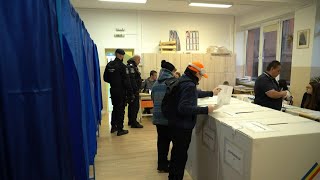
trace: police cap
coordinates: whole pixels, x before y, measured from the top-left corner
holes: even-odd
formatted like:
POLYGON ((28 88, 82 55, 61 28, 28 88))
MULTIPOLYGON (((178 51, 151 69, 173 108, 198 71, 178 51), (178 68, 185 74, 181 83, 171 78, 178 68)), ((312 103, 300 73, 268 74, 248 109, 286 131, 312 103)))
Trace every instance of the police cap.
POLYGON ((122 49, 116 49, 115 53, 122 54, 120 55, 125 55, 125 51, 122 49))

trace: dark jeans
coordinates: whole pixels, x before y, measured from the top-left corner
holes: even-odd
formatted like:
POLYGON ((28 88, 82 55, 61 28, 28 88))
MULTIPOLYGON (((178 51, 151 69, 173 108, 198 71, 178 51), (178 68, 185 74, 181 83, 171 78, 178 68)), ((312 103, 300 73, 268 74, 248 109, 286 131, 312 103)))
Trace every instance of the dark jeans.
POLYGON ((182 180, 184 175, 184 171, 188 156, 187 152, 191 141, 192 130, 188 130, 176 128, 172 128, 171 130, 172 136, 173 147, 171 151, 171 158, 169 168, 169 180, 182 180))
POLYGON ((128 106, 128 120, 129 124, 132 124, 130 125, 137 123, 137 116, 139 109, 139 95, 135 95, 135 97, 132 103, 131 101, 128 106))
POLYGON ((117 92, 116 90, 112 89, 110 89, 111 99, 113 107, 111 119, 111 123, 112 127, 116 127, 118 131, 123 129, 124 116, 125 112, 125 93, 121 92, 117 92))
POLYGON ((157 141, 158 159, 158 170, 161 170, 168 169, 169 162, 168 159, 168 154, 170 146, 171 138, 170 130, 168 126, 160 125, 156 125, 157 129, 158 138, 157 141))

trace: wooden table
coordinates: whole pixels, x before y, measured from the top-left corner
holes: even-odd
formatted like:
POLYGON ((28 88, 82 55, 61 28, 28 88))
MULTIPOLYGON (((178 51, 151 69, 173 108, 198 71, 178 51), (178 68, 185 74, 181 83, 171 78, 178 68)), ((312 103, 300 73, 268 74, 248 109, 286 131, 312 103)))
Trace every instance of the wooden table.
POLYGON ((151 94, 147 93, 139 93, 139 105, 140 103, 139 113, 140 123, 143 116, 152 116, 152 114, 143 114, 142 111, 143 108, 153 108, 153 102, 151 98, 151 94))
POLYGON ((283 104, 283 111, 294 115, 300 116, 313 120, 320 122, 320 112, 318 111, 316 111, 308 109, 302 108, 295 106, 283 104))

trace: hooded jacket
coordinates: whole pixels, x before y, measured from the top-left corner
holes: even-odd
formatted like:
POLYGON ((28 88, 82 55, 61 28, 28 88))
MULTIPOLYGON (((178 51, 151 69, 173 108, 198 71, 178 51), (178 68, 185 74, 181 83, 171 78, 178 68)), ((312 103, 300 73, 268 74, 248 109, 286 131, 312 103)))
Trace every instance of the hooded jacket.
POLYGON ((174 77, 172 73, 168 70, 164 68, 163 67, 160 71, 158 79, 157 79, 152 88, 151 95, 151 97, 153 101, 154 106, 153 113, 153 124, 158 125, 163 125, 168 126, 168 121, 163 115, 161 109, 162 101, 165 95, 167 86, 166 88, 165 80, 174 77))

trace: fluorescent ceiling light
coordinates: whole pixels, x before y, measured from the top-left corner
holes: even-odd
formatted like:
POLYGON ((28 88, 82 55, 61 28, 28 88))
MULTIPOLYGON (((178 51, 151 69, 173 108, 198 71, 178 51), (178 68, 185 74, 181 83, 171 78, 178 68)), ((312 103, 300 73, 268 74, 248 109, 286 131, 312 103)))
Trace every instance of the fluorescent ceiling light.
POLYGON ((216 4, 202 3, 190 3, 189 6, 205 7, 222 8, 229 8, 233 5, 223 4, 216 4))
POLYGON ((145 3, 148 1, 146 0, 100 0, 99 1, 111 2, 115 2, 130 3, 145 3))

